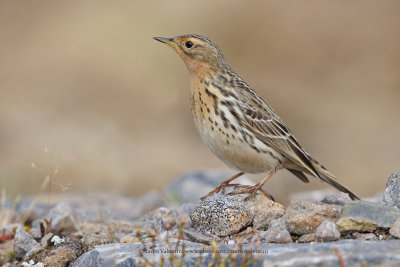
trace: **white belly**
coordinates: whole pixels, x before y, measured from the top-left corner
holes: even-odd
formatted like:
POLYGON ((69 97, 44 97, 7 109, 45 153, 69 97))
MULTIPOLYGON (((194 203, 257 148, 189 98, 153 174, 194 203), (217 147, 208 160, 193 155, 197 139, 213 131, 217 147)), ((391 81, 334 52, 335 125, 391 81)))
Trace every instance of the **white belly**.
POLYGON ((280 154, 271 148, 268 147, 256 138, 253 138, 253 143, 250 142, 250 138, 247 138, 248 143, 241 133, 230 128, 225 128, 221 119, 217 117, 216 121, 211 125, 210 121, 205 121, 209 119, 207 118, 202 119, 200 118, 195 119, 195 123, 198 131, 202 139, 214 154, 232 168, 247 173, 261 173, 268 172, 280 164, 283 159, 280 154), (258 149, 255 149, 250 146, 252 146, 258 149))

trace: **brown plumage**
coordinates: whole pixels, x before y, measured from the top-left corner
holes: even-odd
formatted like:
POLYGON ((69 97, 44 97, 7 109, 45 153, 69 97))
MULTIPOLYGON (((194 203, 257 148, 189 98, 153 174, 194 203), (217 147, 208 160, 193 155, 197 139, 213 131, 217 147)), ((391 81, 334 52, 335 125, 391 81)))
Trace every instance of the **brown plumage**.
POLYGON ((190 77, 190 88, 192 112, 196 126, 203 140, 215 155, 225 162, 230 167, 240 171, 240 173, 228 179, 204 198, 219 191, 235 179, 244 173, 269 173, 266 177, 256 185, 243 190, 237 193, 250 193, 254 195, 271 176, 279 169, 287 169, 297 177, 304 182, 310 182, 304 173, 314 176, 348 194, 353 199, 359 198, 345 187, 328 171, 308 154, 299 144, 291 132, 268 104, 238 75, 231 68, 227 63, 217 45, 209 39, 200 35, 190 34, 169 38, 155 37, 155 39, 172 47, 184 61, 189 71, 190 77))

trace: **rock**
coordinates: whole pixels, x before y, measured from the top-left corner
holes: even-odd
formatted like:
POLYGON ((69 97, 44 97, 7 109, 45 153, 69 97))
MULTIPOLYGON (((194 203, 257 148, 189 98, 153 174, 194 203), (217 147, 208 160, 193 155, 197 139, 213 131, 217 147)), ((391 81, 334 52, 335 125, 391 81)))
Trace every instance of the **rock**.
POLYGON ((363 233, 355 232, 353 233, 352 234, 352 235, 355 239, 360 240, 378 240, 378 237, 373 233, 363 233))
POLYGON ((21 227, 18 227, 15 233, 14 240, 14 257, 19 260, 24 259, 22 258, 26 255, 25 254, 34 249, 39 247, 39 243, 35 240, 34 240, 32 236, 21 227))
POLYGON ((7 235, 14 236, 16 229, 17 229, 24 226, 20 223, 11 223, 3 227, 0 227, 0 235, 7 235))
POLYGON ((386 185, 386 188, 383 195, 383 201, 386 205, 390 207, 394 207, 400 209, 400 173, 396 173, 398 174, 392 174, 389 178, 386 185))
POLYGON ((261 235, 260 236, 260 240, 261 242, 274 243, 284 244, 285 243, 291 243, 293 242, 290 234, 286 227, 286 225, 283 219, 279 218, 271 221, 267 231, 263 231, 261 235))
POLYGON ((294 199, 312 202, 322 201, 320 200, 324 198, 324 197, 335 194, 337 191, 332 188, 325 188, 327 189, 315 190, 302 192, 294 193, 289 196, 289 199, 294 199))
MULTIPOLYGON (((342 241, 310 244, 309 243, 287 244, 261 243, 257 248, 259 254, 259 258, 249 257, 254 259, 252 266, 293 266, 297 267, 312 266, 316 266, 321 262, 326 266, 340 266, 339 260, 334 251, 335 247, 338 250, 347 266, 361 266, 361 264, 368 266, 400 266, 400 240, 377 241, 343 240, 342 241)), ((164 260, 164 266, 177 266, 170 263, 168 259, 173 251, 176 263, 180 263, 182 254, 179 250, 175 251, 168 250, 170 248, 174 250, 178 241, 175 239, 171 239, 169 245, 156 241, 153 248, 151 248, 151 242, 146 244, 146 249, 142 255, 140 252, 143 247, 141 243, 124 244, 118 243, 107 244, 98 246, 84 254, 71 265, 74 267, 97 267, 120 266, 128 267, 135 266, 148 265, 161 266, 160 260, 162 255, 164 260)), ((200 262, 200 266, 208 266, 212 260, 211 254, 212 248, 199 243, 185 241, 184 245, 186 253, 182 261, 182 266, 196 266, 196 263, 200 262)), ((214 254, 215 259, 213 260, 214 266, 217 261, 221 263, 226 259, 226 266, 233 266, 232 257, 228 257, 228 251, 238 248, 236 244, 218 246, 219 253, 214 254)), ((244 263, 244 254, 239 253, 235 263, 237 267, 244 263)), ((247 251, 254 250, 256 246, 244 244, 241 249, 247 251)))
POLYGON ((227 195, 229 194, 216 193, 198 204, 190 215, 194 228, 199 232, 208 232, 220 237, 232 235, 239 232, 252 224, 256 227, 261 228, 268 225, 271 220, 283 215, 284 210, 283 206, 270 200, 263 193, 258 193, 255 197, 247 199, 248 194, 227 195))
POLYGON ((13 265, 10 264, 9 261, 12 261, 14 256, 14 240, 5 240, 3 239, 1 243, 0 241, 0 263, 2 267, 9 266, 9 267, 13 267, 17 266, 17 264, 13 265), (6 262, 8 262, 9 265, 8 266, 6 262))
POLYGON ((40 229, 40 221, 46 226, 45 219, 50 222, 51 220, 51 229, 47 229, 47 231, 56 232, 60 232, 71 233, 77 231, 78 229, 77 221, 73 210, 70 205, 63 202, 61 202, 50 210, 48 214, 43 219, 37 220, 32 223, 32 227, 35 228, 40 229))
MULTIPOLYGON (((71 208, 78 225, 84 223, 101 223, 106 220, 127 221, 137 220, 145 214, 163 205, 163 199, 159 192, 155 191, 151 191, 138 198, 127 197, 109 193, 96 192, 92 193, 79 194, 77 193, 52 193, 50 204, 47 199, 43 200, 39 200, 32 198, 24 198, 18 203, 16 211, 16 217, 27 216, 27 221, 34 221, 45 218, 49 210, 55 207, 56 204, 63 203, 71 208), (30 206, 33 201, 37 201, 33 208, 30 206)), ((11 207, 12 203, 6 205, 11 207)), ((38 228, 38 221, 36 225, 38 228)))
POLYGON ((121 222, 109 221, 111 222, 100 224, 95 224, 85 223, 80 226, 82 238, 81 241, 85 247, 92 248, 98 245, 115 242, 119 241, 123 237, 127 234, 130 233, 137 228, 132 224, 121 222))
POLYGON ((400 239, 400 216, 391 227, 389 231, 389 234, 399 239, 400 239))
POLYGON ((58 266, 62 267, 66 266, 70 266, 70 263, 74 262, 83 252, 83 248, 80 242, 72 237, 68 235, 63 235, 54 235, 48 240, 51 242, 48 242, 47 247, 34 251, 34 253, 28 253, 24 260, 27 261, 33 260, 35 262, 42 262, 46 266, 58 266), (54 241, 59 240, 59 243, 54 241))
POLYGON ((364 232, 371 232, 377 229, 389 229, 400 215, 400 210, 395 208, 388 207, 373 203, 362 201, 353 201, 345 204, 342 215, 336 223, 338 229, 341 233, 346 232, 351 232, 355 231, 364 232))
POLYGON ((42 234, 39 228, 31 228, 31 233, 32 237, 36 240, 40 240, 42 236, 42 234))
POLYGON ((183 218, 184 222, 184 228, 188 228, 192 227, 192 223, 190 219, 190 214, 194 211, 195 207, 195 204, 191 203, 184 203, 178 208, 179 216, 180 220, 182 221, 183 218))
POLYGON ((316 230, 315 235, 315 240, 318 242, 326 242, 335 241, 339 240, 341 236, 334 222, 328 220, 324 220, 318 227, 316 230))
MULTIPOLYGON (((120 266, 128 267, 132 266, 143 266, 148 265, 161 266, 160 261, 162 255, 164 259, 164 266, 176 266, 175 264, 171 265, 169 259, 172 253, 167 251, 174 251, 178 240, 170 240, 169 247, 165 246, 161 243, 157 241, 154 247, 151 247, 152 243, 147 243, 147 249, 144 249, 142 243, 113 243, 99 246, 82 255, 79 259, 72 264, 72 267, 97 267, 120 266), (144 251, 141 257, 140 251, 144 251)), ((195 266, 198 260, 200 253, 186 253, 183 259, 183 266, 195 266)), ((185 241, 185 249, 188 251, 198 251, 202 250, 204 245, 202 244, 185 241)), ((202 253, 203 261, 207 263, 211 261, 211 257, 209 253, 202 253)), ((183 253, 177 250, 177 253, 173 253, 177 262, 176 263, 180 262, 183 253)))
POLYGON ((314 242, 315 240, 315 234, 313 233, 314 234, 309 234, 301 235, 298 240, 299 243, 307 243, 314 242))
POLYGON ((50 242, 51 238, 55 235, 52 233, 47 233, 42 239, 41 237, 40 245, 43 247, 47 247, 49 243, 51 246, 51 240, 50 242))
MULTIPOLYGON (((201 197, 202 197, 211 191, 216 187, 224 180, 232 176, 232 174, 220 172, 212 171, 193 171, 184 174, 176 179, 170 184, 165 188, 164 193, 166 200, 170 203, 182 203, 189 202, 194 203, 199 202, 201 197)), ((244 184, 255 184, 247 178, 243 176, 235 180, 235 183, 244 184)))
POLYGON ((288 229, 291 234, 301 235, 314 233, 318 226, 325 220, 336 221, 339 217, 342 211, 342 207, 338 205, 321 203, 319 202, 312 202, 294 199, 290 203, 283 218, 285 221, 288 229))
MULTIPOLYGON (((47 203, 47 200, 42 202, 37 202, 37 198, 33 197, 26 197, 28 198, 21 199, 17 204, 15 209, 15 213, 16 217, 24 218, 27 221, 34 221, 39 219, 46 215, 49 210, 55 206, 55 204, 51 203, 47 203), (37 203, 33 206, 31 206, 32 202, 36 201, 35 202, 37 203)), ((12 205, 11 201, 10 204, 12 205)))
MULTIPOLYGON (((259 195, 256 200, 258 204, 254 207, 254 211, 253 228, 261 230, 266 230, 270 228, 270 224, 274 219, 282 217, 285 213, 285 209, 283 205, 279 203, 271 201, 267 198, 260 194, 259 195)), ((286 230, 286 224, 282 220, 282 225, 286 230)))
POLYGON ((186 239, 192 242, 205 244, 207 245, 211 245, 211 243, 214 239, 217 243, 218 242, 221 240, 218 236, 208 233, 202 233, 194 231, 186 230, 185 229, 183 233, 185 238, 186 239))
POLYGON ((333 204, 337 205, 344 206, 344 204, 350 201, 352 201, 348 194, 347 193, 339 192, 338 193, 324 197, 321 202, 324 203, 329 204, 333 204))
POLYGON ((156 233, 160 233, 167 230, 179 225, 180 221, 179 214, 178 210, 174 208, 161 207, 145 215, 135 223, 136 226, 141 227, 153 229, 156 233))

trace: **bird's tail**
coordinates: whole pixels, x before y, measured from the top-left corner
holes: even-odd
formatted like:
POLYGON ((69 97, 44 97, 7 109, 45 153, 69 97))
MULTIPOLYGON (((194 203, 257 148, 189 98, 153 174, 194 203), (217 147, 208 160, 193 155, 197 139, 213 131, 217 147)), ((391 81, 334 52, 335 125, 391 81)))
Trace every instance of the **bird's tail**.
POLYGON ((352 192, 337 180, 337 178, 332 174, 324 167, 319 163, 315 160, 310 157, 312 159, 310 159, 320 179, 325 182, 331 185, 341 191, 348 194, 352 200, 359 200, 359 197, 358 197, 352 192))

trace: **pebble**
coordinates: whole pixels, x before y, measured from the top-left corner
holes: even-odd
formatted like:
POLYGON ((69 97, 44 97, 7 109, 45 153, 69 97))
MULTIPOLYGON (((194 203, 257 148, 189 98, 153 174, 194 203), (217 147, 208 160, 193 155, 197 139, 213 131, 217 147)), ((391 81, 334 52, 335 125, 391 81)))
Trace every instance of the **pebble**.
POLYGON ((299 243, 307 243, 314 242, 315 240, 315 235, 314 233, 312 234, 305 234, 300 236, 298 240, 299 243))
POLYGON ((19 260, 21 260, 24 258, 25 254, 34 249, 39 247, 40 246, 38 242, 27 232, 21 227, 17 227, 14 238, 14 257, 19 260))
POLYGON ((400 239, 400 216, 394 223, 391 227, 389 231, 389 234, 399 239, 400 239))
POLYGON ((325 220, 336 221, 340 216, 342 210, 342 206, 338 205, 321 203, 322 202, 312 202, 301 200, 294 199, 290 203, 283 218, 285 221, 288 229, 290 233, 298 235, 310 234, 315 232, 318 226, 325 220))
POLYGON ((390 207, 394 207, 400 209, 400 173, 395 173, 397 174, 392 174, 389 178, 386 185, 386 188, 383 195, 383 201, 386 205, 390 207))
POLYGON ((328 220, 324 220, 318 227, 316 230, 315 235, 315 240, 318 242, 326 242, 335 241, 339 240, 341 236, 334 222, 328 220))
POLYGON ((346 232, 372 232, 377 229, 389 229, 400 215, 400 210, 396 208, 393 208, 374 203, 363 201, 354 201, 344 204, 343 212, 336 224, 338 228, 341 233, 346 232))

